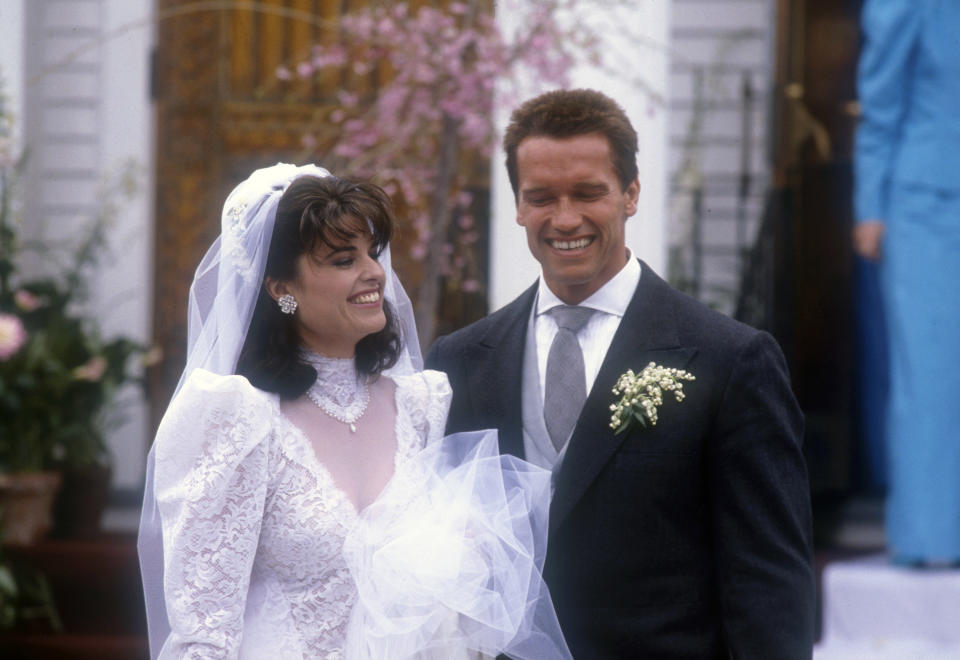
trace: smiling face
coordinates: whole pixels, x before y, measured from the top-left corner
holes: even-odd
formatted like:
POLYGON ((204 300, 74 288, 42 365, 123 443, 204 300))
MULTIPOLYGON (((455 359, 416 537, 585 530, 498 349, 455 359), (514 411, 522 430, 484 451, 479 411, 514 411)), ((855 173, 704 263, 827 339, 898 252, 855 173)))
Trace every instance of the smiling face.
POLYGON ((562 139, 539 136, 525 138, 517 147, 518 197, 517 222, 525 228, 530 251, 541 264, 546 284, 560 299, 569 304, 578 304, 591 295, 618 273, 626 263, 625 220, 636 212, 640 184, 635 178, 623 191, 615 171, 607 137, 596 132, 562 139))
POLYGON ((377 260, 379 251, 373 243, 370 234, 358 232, 353 238, 335 248, 319 242, 313 251, 296 257, 296 276, 288 282, 267 278, 267 290, 275 300, 286 293, 292 295, 298 304, 293 318, 303 347, 327 356, 345 358, 354 356, 356 345, 364 337, 381 331, 386 324, 382 295, 384 290, 385 272, 377 260))

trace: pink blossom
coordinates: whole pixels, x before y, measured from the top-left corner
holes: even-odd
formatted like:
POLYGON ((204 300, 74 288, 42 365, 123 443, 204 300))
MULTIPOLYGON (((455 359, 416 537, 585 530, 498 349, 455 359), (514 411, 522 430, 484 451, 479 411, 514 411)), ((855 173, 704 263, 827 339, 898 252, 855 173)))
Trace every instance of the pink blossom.
POLYGON ((461 287, 462 291, 470 293, 480 291, 481 287, 480 282, 475 279, 467 279, 462 282, 461 287))
POLYGON ((361 61, 357 61, 353 63, 353 69, 356 74, 362 76, 367 74, 373 69, 373 65, 369 62, 361 61))
POLYGON ((278 79, 286 81, 291 79, 292 75, 289 69, 285 66, 282 65, 277 67, 275 74, 278 79))
POLYGON ((410 255, 414 260, 418 261, 422 261, 426 256, 427 252, 427 248, 425 244, 420 243, 416 243, 411 247, 410 251, 410 255))
POLYGON ((88 360, 85 364, 75 368, 72 373, 75 379, 93 382, 98 382, 103 376, 108 365, 106 360, 102 355, 97 355, 88 360))
POLYGON ((356 94, 350 93, 342 89, 338 94, 337 98, 341 105, 346 107, 351 108, 356 106, 359 100, 359 98, 356 94))
POLYGON ((0 361, 5 361, 18 352, 25 343, 27 339, 27 334, 19 317, 13 315, 0 313, 0 361))
POLYGON ((313 66, 308 62, 300 62, 297 67, 297 73, 300 78, 304 79, 310 77, 314 70, 313 66))
POLYGON ((33 311, 42 305, 41 299, 25 289, 22 289, 15 292, 14 297, 14 304, 21 310, 27 312, 33 311))

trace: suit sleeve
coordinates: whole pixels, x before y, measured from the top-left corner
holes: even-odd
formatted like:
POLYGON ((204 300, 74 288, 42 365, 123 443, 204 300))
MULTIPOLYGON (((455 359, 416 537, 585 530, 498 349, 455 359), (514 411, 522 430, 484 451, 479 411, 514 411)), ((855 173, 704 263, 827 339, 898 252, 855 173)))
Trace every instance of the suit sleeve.
POLYGON ((922 4, 909 0, 867 0, 862 13, 863 44, 858 67, 858 93, 862 114, 856 135, 854 156, 855 180, 854 206, 856 220, 887 219, 886 198, 910 93, 911 66, 920 31, 922 4))
POLYGON ((720 403, 710 474, 718 576, 721 595, 722 624, 732 658, 761 660, 768 658, 810 660, 814 635, 815 593, 812 554, 812 528, 808 477, 801 447, 803 421, 801 413, 790 388, 785 361, 777 344, 767 333, 756 333, 737 355, 720 403))

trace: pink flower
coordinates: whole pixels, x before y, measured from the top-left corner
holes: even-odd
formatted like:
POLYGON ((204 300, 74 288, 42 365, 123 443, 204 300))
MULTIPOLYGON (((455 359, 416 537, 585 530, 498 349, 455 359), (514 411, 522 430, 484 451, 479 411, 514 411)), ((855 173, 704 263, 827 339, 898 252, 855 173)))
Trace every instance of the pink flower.
POLYGON ((17 307, 23 311, 29 312, 34 310, 41 306, 41 300, 36 296, 27 290, 21 289, 14 294, 14 302, 17 307))
POLYGON ((107 367, 107 362, 104 357, 99 355, 93 357, 85 364, 74 369, 72 373, 75 379, 79 380, 83 380, 91 382, 98 382, 103 376, 107 367))
POLYGON ((278 66, 275 72, 276 77, 281 80, 289 80, 293 77, 290 71, 286 66, 280 65, 282 66, 278 66))
POLYGON ((314 69, 310 62, 302 62, 297 65, 297 73, 300 78, 304 79, 309 77, 313 74, 314 69))
POLYGON ((27 334, 19 318, 14 315, 0 313, 0 360, 6 360, 18 352, 27 340, 27 334))
POLYGON ((480 291, 481 287, 479 282, 474 279, 467 279, 462 282, 461 289, 465 292, 475 292, 480 291))
POLYGON ((417 243, 412 246, 410 250, 410 255, 414 260, 418 261, 422 261, 426 256, 427 252, 427 248, 425 244, 421 243, 417 243))

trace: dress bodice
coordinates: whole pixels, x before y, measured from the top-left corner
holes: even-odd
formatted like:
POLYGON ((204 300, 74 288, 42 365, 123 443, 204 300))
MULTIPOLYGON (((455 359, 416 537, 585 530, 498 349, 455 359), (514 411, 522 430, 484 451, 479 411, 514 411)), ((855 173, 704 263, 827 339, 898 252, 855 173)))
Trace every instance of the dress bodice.
MULTIPOLYGON (((358 522, 358 513, 318 458, 306 436, 282 414, 277 397, 255 389, 242 376, 223 377, 199 370, 192 374, 158 430, 155 486, 163 524, 167 607, 173 631, 160 657, 341 658, 347 625, 356 597, 356 588, 343 555, 344 540, 358 522)), ((443 432, 450 390, 444 375, 430 371, 395 379, 396 402, 394 475, 381 498, 415 478, 407 472, 411 457, 443 432)))

